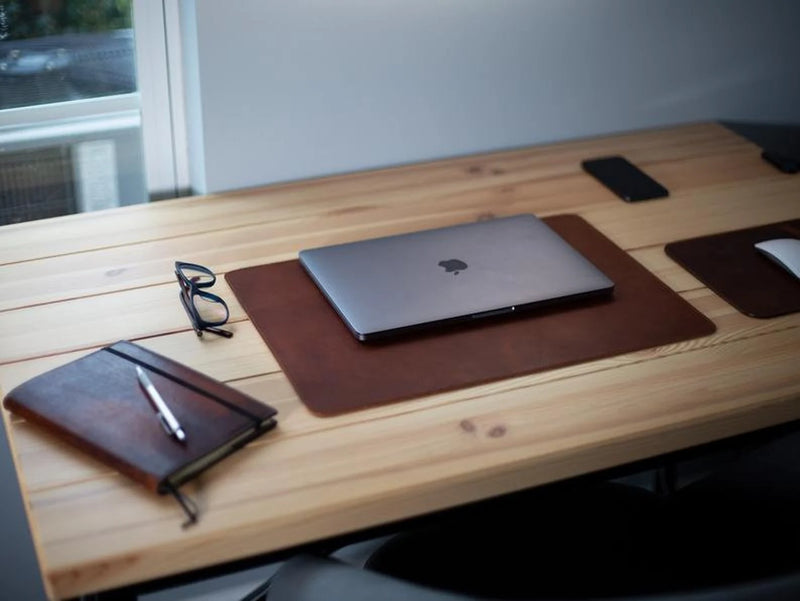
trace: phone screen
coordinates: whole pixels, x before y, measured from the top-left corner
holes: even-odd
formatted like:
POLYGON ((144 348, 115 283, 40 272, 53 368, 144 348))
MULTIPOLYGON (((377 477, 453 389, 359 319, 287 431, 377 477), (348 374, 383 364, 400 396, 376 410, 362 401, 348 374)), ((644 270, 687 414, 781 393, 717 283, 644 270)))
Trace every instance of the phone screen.
POLYGON ((582 166, 585 171, 590 174, 621 198, 627 202, 633 202, 669 196, 667 189, 624 158, 620 156, 613 156, 583 161, 582 166))

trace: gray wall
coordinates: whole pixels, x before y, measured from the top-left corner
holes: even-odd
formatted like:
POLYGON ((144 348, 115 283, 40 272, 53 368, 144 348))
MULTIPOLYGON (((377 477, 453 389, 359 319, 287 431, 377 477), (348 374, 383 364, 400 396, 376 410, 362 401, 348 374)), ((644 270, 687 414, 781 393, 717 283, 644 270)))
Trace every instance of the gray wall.
POLYGON ((750 120, 768 122, 800 122, 800 2, 789 0, 244 0, 223 3, 213 0, 183 0, 184 41, 193 64, 187 65, 187 106, 194 190, 212 192, 340 172, 698 120, 750 120))

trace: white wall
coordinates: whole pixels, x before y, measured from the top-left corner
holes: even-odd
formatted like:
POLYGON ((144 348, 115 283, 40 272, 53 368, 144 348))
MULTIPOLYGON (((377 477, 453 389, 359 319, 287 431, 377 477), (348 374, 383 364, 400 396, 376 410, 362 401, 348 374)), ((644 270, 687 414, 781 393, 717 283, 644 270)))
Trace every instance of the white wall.
POLYGON ((682 122, 721 119, 800 123, 800 2, 793 0, 458 0, 183 0, 186 52, 194 63, 187 65, 187 109, 195 191, 212 192, 340 172, 682 122))

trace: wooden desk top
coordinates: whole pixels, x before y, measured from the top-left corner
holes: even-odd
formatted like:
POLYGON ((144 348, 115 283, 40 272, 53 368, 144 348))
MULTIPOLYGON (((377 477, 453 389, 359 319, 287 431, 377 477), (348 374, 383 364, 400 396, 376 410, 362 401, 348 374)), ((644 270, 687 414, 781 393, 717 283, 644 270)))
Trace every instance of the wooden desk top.
POLYGON ((333 177, 214 196, 187 198, 0 228, 0 386, 7 391, 27 378, 114 341, 128 338, 230 383, 280 409, 278 429, 215 467, 187 489, 203 508, 200 524, 185 531, 180 529, 181 512, 172 499, 155 496, 82 453, 70 449, 18 419, 4 413, 43 572, 54 597, 71 597, 270 551, 635 460, 800 417, 800 314, 759 321, 740 314, 664 255, 663 244, 679 239, 800 217, 800 176, 783 175, 760 159, 760 149, 719 125, 698 124, 333 177), (230 304, 235 338, 196 338, 180 305, 171 265, 176 258, 208 265, 220 274, 235 268, 292 258, 302 248, 516 213, 579 213, 714 321, 719 330, 710 337, 331 418, 315 418, 304 408, 222 278, 213 289, 230 304), (622 202, 580 170, 581 159, 617 153, 626 155, 671 190, 669 199, 631 204, 622 202))

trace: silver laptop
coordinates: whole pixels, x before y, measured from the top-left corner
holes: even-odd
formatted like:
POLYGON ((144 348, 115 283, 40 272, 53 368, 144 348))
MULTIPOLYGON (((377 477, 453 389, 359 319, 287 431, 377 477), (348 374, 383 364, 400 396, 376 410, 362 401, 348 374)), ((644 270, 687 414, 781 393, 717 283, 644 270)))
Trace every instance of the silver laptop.
POLYGON ((613 293, 613 282, 543 222, 530 213, 515 216, 304 250, 299 253, 300 262, 355 336, 362 341, 377 340, 415 329, 523 311, 546 304, 613 293))

